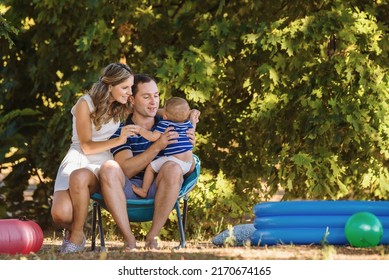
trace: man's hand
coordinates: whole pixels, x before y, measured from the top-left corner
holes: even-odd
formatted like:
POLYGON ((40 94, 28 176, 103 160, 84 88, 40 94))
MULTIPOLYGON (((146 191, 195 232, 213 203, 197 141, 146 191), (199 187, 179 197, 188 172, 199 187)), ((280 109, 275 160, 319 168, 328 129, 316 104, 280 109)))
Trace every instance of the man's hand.
POLYGON ((179 136, 179 134, 175 131, 173 127, 167 127, 165 131, 155 143, 159 146, 161 150, 165 149, 169 144, 176 143, 179 136))
POLYGON ((193 128, 191 128, 187 130, 186 134, 189 139, 189 142, 194 146, 195 146, 196 140, 195 133, 195 129, 193 128))

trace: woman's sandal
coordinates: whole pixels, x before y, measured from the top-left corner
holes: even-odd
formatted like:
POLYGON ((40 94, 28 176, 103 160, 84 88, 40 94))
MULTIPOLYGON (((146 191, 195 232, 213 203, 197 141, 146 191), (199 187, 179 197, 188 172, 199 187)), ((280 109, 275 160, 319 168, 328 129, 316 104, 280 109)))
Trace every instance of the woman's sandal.
POLYGON ((66 229, 63 229, 63 238, 60 250, 61 253, 68 242, 69 244, 69 239, 70 231, 66 229))
POLYGON ((71 242, 69 240, 65 243, 64 244, 63 248, 61 248, 61 253, 64 254, 71 253, 75 253, 83 251, 85 247, 86 241, 85 235, 83 238, 82 244, 78 245, 71 242))

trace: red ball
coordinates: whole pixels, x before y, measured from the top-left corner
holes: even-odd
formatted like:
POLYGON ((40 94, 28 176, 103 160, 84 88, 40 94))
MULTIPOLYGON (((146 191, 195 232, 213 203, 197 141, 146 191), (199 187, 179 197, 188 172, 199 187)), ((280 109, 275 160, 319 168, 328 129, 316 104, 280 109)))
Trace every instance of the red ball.
POLYGON ((31 252, 35 253, 39 251, 43 243, 44 236, 42 230, 39 225, 35 222, 31 220, 21 219, 0 219, 0 254, 28 254, 31 252))

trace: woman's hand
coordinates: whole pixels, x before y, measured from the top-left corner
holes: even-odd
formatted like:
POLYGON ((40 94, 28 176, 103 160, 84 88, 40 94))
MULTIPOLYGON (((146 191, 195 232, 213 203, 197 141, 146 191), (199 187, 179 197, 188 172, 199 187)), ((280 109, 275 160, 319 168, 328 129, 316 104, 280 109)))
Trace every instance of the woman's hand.
POLYGON ((127 125, 128 128, 131 133, 131 136, 140 135, 140 130, 141 132, 142 127, 138 125, 127 125))
POLYGON ((136 135, 137 134, 133 132, 134 130, 134 128, 130 127, 134 125, 132 125, 125 125, 127 126, 123 126, 121 129, 119 138, 121 143, 124 144, 128 141, 127 140, 128 137, 136 135))

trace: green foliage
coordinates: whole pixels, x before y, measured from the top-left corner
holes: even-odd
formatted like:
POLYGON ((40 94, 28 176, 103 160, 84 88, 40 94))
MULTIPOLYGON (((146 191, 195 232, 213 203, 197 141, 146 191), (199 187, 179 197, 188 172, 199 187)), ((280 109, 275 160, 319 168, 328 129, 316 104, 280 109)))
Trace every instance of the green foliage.
MULTIPOLYGON (((179 96, 187 98, 192 106, 201 110, 201 121, 198 127, 196 154, 201 158, 203 170, 199 185, 191 195, 191 205, 188 231, 193 237, 205 231, 209 236, 231 224, 242 222, 250 218, 252 205, 270 198, 281 186, 285 191, 284 199, 389 199, 388 92, 389 85, 388 62, 388 27, 389 11, 387 1, 276 1, 159 1, 97 1, 7 0, 1 6, 0 51, 3 66, 0 70, 0 129, 10 137, 2 136, 1 167, 11 164, 13 171, 0 190, 0 199, 4 199, 10 216, 24 210, 41 217, 48 217, 50 195, 57 168, 70 143, 71 123, 70 110, 77 98, 99 75, 98 71, 108 63, 122 59, 137 71, 157 76, 162 97, 179 96), (41 175, 34 206, 23 207, 22 192, 30 175, 41 175)), ((164 234, 168 236, 173 234, 166 226, 164 234)))
MULTIPOLYGON (((195 237, 198 239, 200 236, 204 239, 210 238, 215 235, 221 230, 226 228, 230 225, 246 222, 246 220, 252 218, 252 209, 254 201, 251 200, 249 193, 239 193, 236 186, 230 182, 221 171, 215 177, 210 170, 202 168, 200 179, 196 187, 189 194, 189 206, 187 222, 187 233, 189 237, 195 237)), ((173 235, 174 231, 178 238, 176 227, 173 225, 167 228, 173 228, 173 235)), ((175 213, 171 214, 171 221, 176 222, 175 213)))
POLYGON ((18 30, 12 26, 8 24, 8 23, 2 15, 1 15, 5 9, 1 4, 0 7, 0 39, 1 37, 7 40, 10 48, 14 45, 14 43, 10 37, 9 33, 18 34, 18 30))
MULTIPOLYGON (((259 120, 274 122, 272 134, 268 136, 269 145, 276 146, 279 150, 276 158, 274 153, 266 155, 264 161, 269 166, 278 165, 273 182, 285 186, 287 197, 338 199, 342 198, 387 199, 389 190, 387 165, 388 155, 387 151, 388 127, 387 111, 388 85, 387 59, 388 53, 388 42, 384 40, 387 29, 380 29, 374 15, 361 11, 357 8, 343 7, 344 8, 319 12, 294 21, 292 25, 284 26, 283 20, 268 29, 258 30, 258 36, 264 39, 256 42, 268 55, 269 60, 256 70, 263 83, 264 94, 272 93, 271 101, 266 103, 267 95, 252 102, 259 120), (337 48, 332 55, 328 56, 328 40, 332 34, 336 34, 337 48)), ((268 128, 267 123, 262 129, 268 128)))

